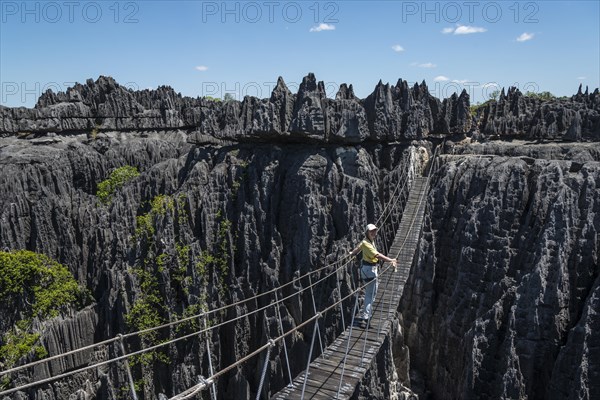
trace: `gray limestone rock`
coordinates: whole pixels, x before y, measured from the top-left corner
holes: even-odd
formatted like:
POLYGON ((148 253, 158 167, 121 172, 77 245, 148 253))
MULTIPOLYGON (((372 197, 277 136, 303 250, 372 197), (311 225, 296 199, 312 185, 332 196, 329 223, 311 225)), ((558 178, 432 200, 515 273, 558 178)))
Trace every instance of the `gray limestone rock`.
POLYGON ((202 98, 183 97, 168 86, 162 86, 154 90, 132 90, 120 85, 110 77, 101 76, 95 81, 88 79, 85 84, 76 84, 65 92, 54 93, 50 90, 42 95, 33 109, 0 107, 0 136, 19 135, 24 137, 30 134, 39 135, 55 132, 66 134, 86 133, 95 137, 100 133, 111 131, 132 132, 183 130, 194 131, 223 140, 235 141, 344 143, 349 144, 362 143, 368 140, 381 141, 395 141, 405 139, 422 139, 433 133, 468 133, 471 122, 468 96, 465 91, 459 96, 455 95, 443 102, 430 95, 425 82, 409 87, 407 81, 399 80, 396 86, 378 84, 373 93, 364 100, 356 99, 351 85, 342 84, 336 99, 327 99, 324 84, 311 73, 304 78, 297 94, 291 94, 281 76, 269 99, 263 99, 247 96, 241 102, 233 100, 224 102, 202 98))
MULTIPOLYGON (((108 131, 94 140, 84 135, 57 135, 61 142, 37 144, 11 136, 0 140, 0 248, 27 249, 48 255, 67 266, 81 285, 90 290, 93 305, 38 324, 42 344, 53 354, 110 338, 135 329, 128 321, 128 315, 156 280, 156 295, 163 299, 157 310, 160 321, 176 320, 201 302, 211 309, 269 290, 327 262, 335 261, 360 239, 364 225, 382 212, 383 193, 401 171, 401 161, 408 153, 406 144, 384 149, 379 146, 324 147, 299 144, 190 145, 185 132, 147 132, 139 134, 108 131), (101 203, 95 194, 99 182, 107 178, 112 170, 123 165, 135 166, 141 174, 115 192, 109 205, 101 203), (199 267, 207 252, 224 262, 199 267), (153 231, 141 235, 141 217, 148 218, 153 231), (158 196, 168 196, 164 202, 156 203, 158 196)), ((139 390, 149 399, 161 393, 171 397, 196 383, 198 375, 209 376, 205 343, 194 338, 162 350, 171 363, 156 362, 132 368, 136 380, 143 383, 139 390)), ((214 362, 223 367, 248 354, 279 331, 272 309, 221 327, 210 339, 214 362)), ((120 364, 70 378, 26 393, 30 398, 117 398, 128 380, 120 364)), ((254 398, 263 362, 258 357, 220 378, 217 384, 221 399, 254 398)), ((41 366, 22 376, 24 380, 60 373, 120 354, 119 348, 109 346, 41 366)), ((313 314, 309 292, 286 302, 281 309, 283 327, 288 330, 313 314)), ((312 328, 306 328, 288 340, 288 349, 293 359, 307 359, 312 328)), ((266 383, 265 391, 273 393, 287 384, 281 368, 274 368, 266 383)), ((267 299, 233 308, 211 322, 233 317, 273 301, 267 299)), ((327 316, 326 340, 332 341, 341 329, 340 316, 327 316)), ((332 279, 316 296, 317 308, 333 299, 335 283, 332 279)), ((285 363, 281 344, 272 351, 280 367, 285 363)), ((142 344, 137 338, 126 342, 128 351, 136 351, 142 344)), ((349 293, 352 276, 346 276, 342 285, 343 294, 349 293)), ((177 332, 160 331, 156 340, 164 340, 177 332)), ((294 362, 292 372, 295 376, 304 366, 294 362)), ((11 325, 5 320, 1 334, 11 325)), ((304 287, 309 282, 301 281, 296 288, 304 287)))
POLYGON ((524 96, 518 89, 511 87, 506 93, 503 89, 498 99, 488 102, 478 109, 476 118, 479 131, 488 136, 515 137, 542 140, 551 140, 562 139, 574 141, 587 140, 598 140, 600 136, 600 93, 597 88, 591 95, 587 89, 583 94, 580 85, 578 93, 570 98, 556 98, 543 100, 535 97, 524 96))
POLYGON ((424 388, 437 398, 565 398, 558 392, 580 400, 598 389, 583 379, 580 361, 589 360, 586 373, 597 374, 597 362, 588 357, 598 334, 580 335, 583 331, 594 332, 596 322, 590 312, 595 300, 594 289, 598 274, 598 232, 600 228, 600 163, 587 161, 582 163, 496 156, 465 155, 461 156, 444 156, 441 169, 436 173, 428 201, 428 210, 418 257, 404 292, 401 306, 406 343, 410 349, 411 367, 424 376, 424 388))

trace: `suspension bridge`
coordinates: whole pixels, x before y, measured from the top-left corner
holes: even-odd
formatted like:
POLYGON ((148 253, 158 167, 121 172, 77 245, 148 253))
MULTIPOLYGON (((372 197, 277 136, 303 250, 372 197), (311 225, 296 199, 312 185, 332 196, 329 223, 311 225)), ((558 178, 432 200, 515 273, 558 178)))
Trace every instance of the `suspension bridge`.
POLYGON ((355 326, 354 316, 358 310, 360 295, 366 285, 357 284, 349 293, 342 297, 339 277, 352 272, 347 270, 354 264, 354 259, 349 256, 309 272, 273 289, 222 307, 158 326, 117 336, 103 341, 14 367, 0 372, 0 379, 14 377, 17 372, 104 346, 115 346, 114 356, 105 360, 93 361, 47 377, 41 377, 26 383, 16 378, 8 389, 0 389, 0 399, 18 392, 25 393, 29 390, 102 367, 119 364, 125 371, 128 380, 130 397, 137 400, 137 394, 128 359, 153 351, 183 340, 205 340, 209 363, 208 377, 198 376, 198 383, 186 390, 171 397, 171 400, 202 398, 202 393, 208 390, 212 400, 218 399, 216 382, 219 378, 253 358, 260 357, 264 360, 255 399, 347 399, 355 396, 362 381, 374 362, 385 340, 393 329, 392 324, 418 245, 431 173, 438 161, 437 149, 430 162, 428 176, 420 176, 416 171, 415 160, 411 157, 390 194, 390 198, 375 224, 381 227, 383 237, 394 237, 390 247, 384 239, 381 244, 386 254, 398 260, 397 269, 385 263, 378 276, 379 286, 375 300, 372 319, 364 326, 355 326), (214 371, 208 333, 225 325, 264 311, 272 307, 277 315, 278 331, 261 346, 232 363, 214 371), (125 343, 127 339, 174 326, 194 320, 200 322, 200 329, 142 349, 127 353, 125 343), (312 326, 312 332, 310 349, 305 369, 293 379, 288 352, 288 343, 294 333, 312 326), (285 332, 280 312, 285 302, 295 297, 308 294, 312 299, 313 315, 285 332), (274 395, 263 389, 273 351, 279 353, 285 361, 283 367, 288 380, 287 386, 274 395), (321 328, 323 316, 337 308, 341 311, 343 331, 331 344, 325 347, 321 328), (208 326, 207 321, 209 317, 265 296, 272 299, 269 304, 208 326), (314 293, 322 283, 335 278, 337 287, 337 300, 317 310, 314 293), (344 304, 354 303, 350 321, 344 319, 344 304), (284 288, 300 287, 293 293, 283 297, 284 288), (309 283, 304 286, 297 285, 302 281, 309 283))
MULTIPOLYGON (((384 272, 379 278, 379 288, 375 299, 373 316, 365 329, 354 326, 354 317, 348 328, 321 355, 307 367, 306 371, 295 379, 292 385, 273 396, 273 400, 298 399, 346 399, 352 397, 383 343, 384 338, 391 332, 393 319, 405 284, 408 277, 419 238, 425 207, 424 197, 427 187, 427 180, 423 177, 415 177, 401 221, 394 240, 388 254, 397 255, 398 267, 395 269, 386 264, 384 272)), ((356 301, 354 309, 356 315, 358 302, 356 301)))

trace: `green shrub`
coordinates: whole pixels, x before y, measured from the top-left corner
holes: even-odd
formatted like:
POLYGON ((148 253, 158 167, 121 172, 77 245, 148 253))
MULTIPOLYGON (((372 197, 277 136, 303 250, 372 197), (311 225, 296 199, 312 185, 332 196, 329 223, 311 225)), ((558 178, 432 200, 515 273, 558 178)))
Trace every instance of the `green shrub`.
POLYGON ((153 213, 148 213, 143 215, 136 217, 136 225, 135 236, 140 239, 143 237, 149 239, 155 234, 155 229, 153 223, 153 213))
POLYGON ((557 98, 550 92, 546 91, 538 93, 530 91, 527 91, 525 94, 526 97, 528 97, 540 100, 551 100, 557 98))
POLYGON ((164 216, 167 210, 174 212, 174 201, 171 196, 163 195, 158 195, 152 199, 151 204, 151 212, 155 214, 155 215, 159 215, 164 216))
POLYGON ((6 367, 10 368, 15 365, 18 360, 32 351, 34 351, 38 359, 46 357, 48 353, 44 347, 40 345, 37 345, 40 335, 39 333, 33 333, 10 331, 3 336, 4 345, 0 349, 0 358, 6 367))
MULTIPOLYGON (((163 316, 164 312, 164 301, 158 288, 158 280, 151 272, 141 268, 136 268, 134 271, 140 286, 140 292, 139 296, 135 301, 129 311, 125 316, 125 321, 130 331, 136 331, 154 327, 164 324, 165 320, 163 316)), ((154 361, 168 362, 164 353, 160 351, 152 351, 150 352, 141 354, 132 358, 132 365, 140 364, 143 366, 150 366, 154 361)), ((147 346, 154 345, 160 343, 159 332, 155 331, 147 332, 140 335, 143 343, 147 346)))
POLYGON ((13 252, 0 252, 0 300, 4 304, 28 304, 32 307, 28 310, 32 317, 39 317, 44 318, 57 316, 61 308, 68 305, 75 305, 82 300, 84 292, 80 287, 66 267, 44 255, 24 250, 13 252), (27 301, 22 301, 24 297, 27 301))
POLYGON ((30 332, 32 319, 36 317, 42 319, 56 317, 65 306, 83 306, 86 291, 80 287, 66 267, 44 255, 24 250, 12 252, 0 252, 0 302, 7 307, 21 305, 24 309, 20 310, 23 319, 16 322, 12 329, 5 333, 2 339, 3 344, 0 348, 0 361, 7 367, 14 365, 19 359, 33 350, 37 358, 47 357, 47 350, 42 346, 37 344, 39 340, 40 334, 30 332))
POLYGON ((110 203, 111 200, 114 193, 126 183, 140 175, 136 167, 128 166, 124 166, 113 170, 109 177, 109 178, 99 183, 98 185, 96 194, 101 201, 106 204, 110 203))

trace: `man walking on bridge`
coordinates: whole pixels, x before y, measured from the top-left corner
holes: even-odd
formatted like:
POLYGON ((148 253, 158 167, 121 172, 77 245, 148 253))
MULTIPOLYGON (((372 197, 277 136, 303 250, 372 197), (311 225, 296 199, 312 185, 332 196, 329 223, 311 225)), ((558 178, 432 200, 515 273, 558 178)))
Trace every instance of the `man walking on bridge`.
POLYGON ((362 251, 362 261, 359 275, 361 280, 367 283, 365 290, 365 298, 363 306, 357 317, 360 320, 367 321, 371 318, 373 311, 372 306, 377 290, 377 267, 380 260, 391 263, 395 268, 397 264, 397 260, 388 257, 378 252, 375 246, 374 242, 378 229, 374 224, 368 224, 366 228, 365 237, 357 247, 350 252, 350 256, 355 256, 358 252, 362 251))

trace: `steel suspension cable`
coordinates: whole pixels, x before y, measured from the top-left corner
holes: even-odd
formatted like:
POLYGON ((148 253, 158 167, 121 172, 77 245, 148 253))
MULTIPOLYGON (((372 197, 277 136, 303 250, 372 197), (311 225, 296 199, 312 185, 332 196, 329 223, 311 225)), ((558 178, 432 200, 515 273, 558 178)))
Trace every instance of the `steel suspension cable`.
MULTIPOLYGON (((210 328, 177 338, 131 353, 108 360, 96 363, 73 371, 37 381, 1 392, 0 395, 8 394, 13 392, 56 380, 81 372, 150 351, 174 342, 186 339, 203 332, 214 329, 258 312, 289 299, 320 283, 352 262, 352 257, 345 255, 341 259, 306 273, 305 274, 275 288, 248 298, 205 312, 168 323, 119 336, 43 359, 39 360, 0 372, 0 376, 26 368, 100 346, 105 345, 134 336, 172 326, 204 316, 210 315, 275 292, 313 274, 320 272, 329 267, 339 264, 338 268, 313 284, 295 293, 269 305, 210 327, 210 328)), ((378 224, 384 223, 393 212, 387 212, 395 194, 403 181, 403 188, 407 182, 406 169, 404 169, 391 197, 377 221, 378 224)), ((340 292, 340 298, 335 304, 341 303, 351 295, 341 298, 340 292)), ((355 290, 360 290, 364 287, 360 287, 355 290)), ((206 382, 211 382, 209 378, 206 382)))

